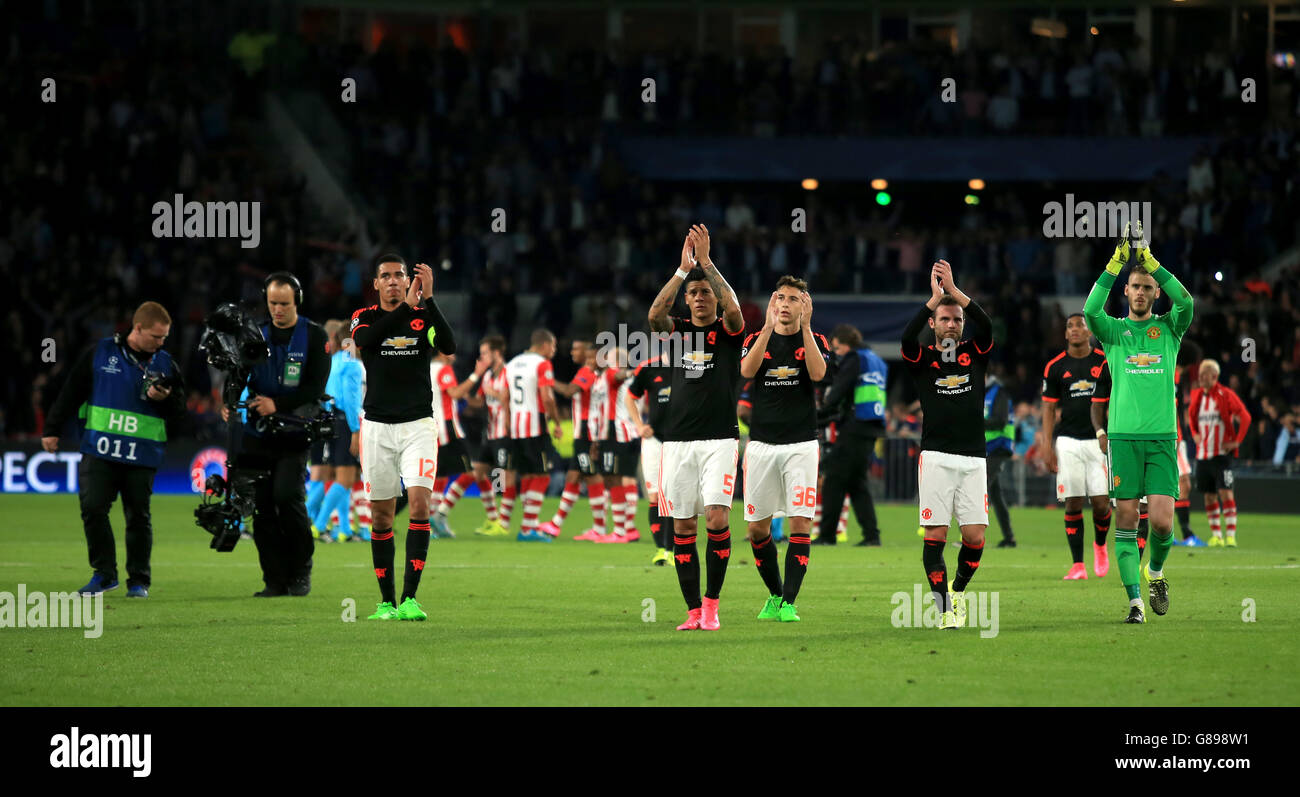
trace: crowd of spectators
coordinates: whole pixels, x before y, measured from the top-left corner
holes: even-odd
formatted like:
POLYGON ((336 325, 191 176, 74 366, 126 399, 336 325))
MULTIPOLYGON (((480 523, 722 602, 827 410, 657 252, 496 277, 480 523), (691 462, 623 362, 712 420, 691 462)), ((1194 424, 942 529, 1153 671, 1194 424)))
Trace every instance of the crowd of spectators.
POLYGON ((236 108, 230 75, 208 61, 220 41, 185 41, 164 33, 139 31, 130 21, 107 18, 98 27, 50 24, 44 49, 25 36, 3 35, 9 78, 0 85, 0 102, 17 112, 0 115, 0 180, 7 200, 0 223, 0 270, 7 276, 3 320, 8 344, 0 349, 4 373, 0 434, 7 437, 38 434, 67 367, 93 340, 128 328, 133 310, 146 298, 161 302, 174 318, 167 346, 177 356, 190 387, 193 418, 212 417, 209 373, 195 351, 204 316, 220 302, 255 296, 261 275, 296 262, 304 210, 300 182, 286 169, 263 158, 253 143, 252 117, 236 108), (244 249, 237 238, 213 239, 156 238, 152 206, 179 193, 186 199, 261 202, 260 246, 244 249))
POLYGON ((0 117, 0 178, 11 201, 0 219, 0 267, 10 276, 4 389, 0 434, 36 435, 63 368, 84 345, 123 326, 144 297, 161 301, 175 317, 170 341, 191 386, 195 433, 212 426, 212 377, 195 350, 203 316, 221 300, 255 300, 265 273, 286 268, 302 276, 314 317, 343 316, 370 299, 369 259, 389 248, 437 265, 439 289, 465 291, 469 336, 546 325, 562 336, 593 334, 592 324, 642 323, 645 307, 676 263, 683 230, 697 220, 714 230, 716 257, 752 312, 780 273, 800 274, 822 293, 905 293, 923 290, 927 263, 942 256, 955 264, 965 289, 985 302, 998 324, 998 369, 1020 401, 1035 398, 1041 364, 1061 345, 1065 312, 1044 295, 1082 296, 1107 254, 1109 241, 1043 238, 1038 196, 1063 197, 1064 186, 991 186, 980 204, 935 211, 924 195, 900 191, 895 205, 880 207, 860 188, 807 193, 787 186, 665 183, 641 178, 621 165, 615 143, 624 132, 772 135, 987 133, 1151 135, 1214 131, 1223 134, 1186 172, 1114 189, 1154 205, 1154 249, 1197 295, 1197 320, 1189 337, 1223 364, 1225 381, 1237 388, 1256 416, 1261 453, 1300 409, 1300 282, 1295 269, 1264 278, 1258 268, 1296 242, 1299 147, 1290 72, 1267 121, 1247 118, 1223 88, 1242 74, 1242 58, 1218 44, 1191 65, 1168 59, 1143 72, 1104 38, 1094 48, 1035 40, 955 54, 921 41, 869 51, 852 36, 831 41, 811 69, 798 70, 776 49, 729 56, 681 49, 627 55, 617 49, 430 48, 386 38, 373 52, 329 38, 210 30, 186 37, 124 23, 66 29, 41 51, 27 52, 24 37, 5 35, 11 78, 0 89, 0 101, 25 112, 0 117), (258 93, 265 90, 310 90, 329 100, 351 147, 344 179, 365 216, 359 225, 323 218, 305 198, 303 182, 268 148, 258 93), (261 246, 243 250, 237 240, 155 239, 150 208, 177 193, 197 199, 261 201, 261 246), (923 89, 950 73, 958 80, 960 103, 938 108, 923 89), (656 76, 660 99, 648 110, 639 98, 643 76, 656 76), (355 78, 359 102, 339 107, 339 77, 355 78), (44 76, 57 78, 58 102, 32 101, 44 76), (808 209, 807 232, 790 232, 790 207, 808 209), (543 296, 536 315, 520 313, 521 292, 543 296), (1241 363, 1241 338, 1257 341, 1257 362, 1241 363), (494 208, 506 209, 506 233, 491 231, 494 208), (42 361, 46 339, 54 341, 55 362, 42 361))

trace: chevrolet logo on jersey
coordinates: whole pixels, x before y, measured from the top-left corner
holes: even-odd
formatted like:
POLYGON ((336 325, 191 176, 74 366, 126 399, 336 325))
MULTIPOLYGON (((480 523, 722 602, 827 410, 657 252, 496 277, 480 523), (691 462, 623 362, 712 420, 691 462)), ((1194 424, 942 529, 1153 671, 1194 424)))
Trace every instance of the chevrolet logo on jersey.
POLYGON ((796 376, 799 372, 798 368, 787 366, 780 366, 780 367, 768 369, 765 375, 769 377, 773 377, 779 379, 787 379, 796 376))
POLYGON ((394 336, 385 339, 381 345, 381 355, 411 355, 418 354, 418 339, 413 337, 403 337, 394 336), (393 351, 383 350, 387 347, 392 347, 393 351))
POLYGON ((970 378, 970 374, 963 374, 961 375, 952 375, 940 378, 935 380, 935 386, 943 388, 954 388, 960 385, 966 384, 970 378))
POLYGON ((664 402, 670 400, 671 391, 671 387, 664 387, 659 390, 657 395, 660 402, 664 402))
POLYGON ((683 354, 683 363, 687 365, 702 366, 712 360, 714 354, 698 351, 693 352, 687 352, 683 354))
POLYGON ((1070 384, 1069 389, 1073 392, 1092 392, 1097 383, 1082 379, 1070 384))
POLYGON ((1160 363, 1162 359, 1162 355, 1158 354, 1149 354, 1144 352, 1136 355, 1129 355, 1126 359, 1126 363, 1132 365, 1136 365, 1140 367, 1145 367, 1151 365, 1160 363))

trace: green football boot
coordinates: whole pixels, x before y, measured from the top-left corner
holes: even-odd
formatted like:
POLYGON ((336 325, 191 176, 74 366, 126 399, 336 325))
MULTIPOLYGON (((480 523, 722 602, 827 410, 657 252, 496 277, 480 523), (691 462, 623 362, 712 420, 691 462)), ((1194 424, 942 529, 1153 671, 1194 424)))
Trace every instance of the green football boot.
POLYGON ((393 620, 399 617, 397 608, 390 602, 385 601, 378 604, 376 612, 367 618, 371 620, 393 620))
POLYGON ((420 604, 412 597, 407 597, 401 604, 396 611, 396 616, 398 620, 417 621, 423 621, 427 619, 427 613, 423 611, 420 604))
POLYGON ((757 619, 763 620, 772 619, 779 619, 781 611, 782 601, 782 596, 778 595, 771 595, 767 600, 763 608, 757 616, 757 619))
POLYGON ((950 595, 956 627, 961 628, 965 627, 967 618, 967 612, 966 597, 964 592, 951 592, 950 595))

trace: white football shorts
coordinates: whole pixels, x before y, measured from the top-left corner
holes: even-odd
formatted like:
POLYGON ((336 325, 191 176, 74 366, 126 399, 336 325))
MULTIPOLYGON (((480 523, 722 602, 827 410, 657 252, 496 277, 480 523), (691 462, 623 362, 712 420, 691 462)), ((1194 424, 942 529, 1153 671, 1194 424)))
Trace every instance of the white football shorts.
POLYGON ((816 440, 787 444, 770 444, 751 440, 746 447, 743 465, 743 485, 746 521, 759 521, 783 512, 787 517, 814 518, 817 501, 817 486, 819 447, 816 440))
POLYGON ((361 464, 367 496, 370 501, 380 501, 398 497, 402 492, 402 486, 433 488, 437 468, 438 446, 438 425, 433 416, 403 423, 391 424, 362 419, 360 446, 361 450, 361 464))
POLYGON ((1057 438, 1055 445, 1058 463, 1057 484, 1057 501, 1075 497, 1109 496, 1109 480, 1106 454, 1102 453, 1098 441, 1061 436, 1057 438))
POLYGON ((649 438, 641 438, 640 457, 642 470, 643 482, 647 495, 657 495, 659 490, 659 472, 662 444, 658 439, 653 436, 649 438))
POLYGON ((738 441, 733 438, 687 441, 667 441, 662 443, 659 471, 659 510, 661 515, 683 519, 699 517, 707 506, 730 506, 732 502, 736 461, 738 454, 738 441))
POLYGON ((920 525, 948 527, 955 516, 959 525, 988 525, 987 467, 985 458, 952 454, 938 451, 924 450, 918 456, 918 483, 920 525))

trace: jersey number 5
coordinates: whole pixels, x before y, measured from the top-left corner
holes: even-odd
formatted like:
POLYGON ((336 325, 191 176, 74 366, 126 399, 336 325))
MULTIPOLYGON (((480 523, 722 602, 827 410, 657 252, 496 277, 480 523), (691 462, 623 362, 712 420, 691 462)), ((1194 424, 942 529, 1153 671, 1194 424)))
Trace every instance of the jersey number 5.
POLYGON ((733 494, 734 486, 734 474, 726 474, 724 477, 724 487, 723 491, 725 495, 730 496, 733 494))
POLYGON ((524 389, 522 383, 523 375, 516 375, 514 378, 513 388, 515 393, 514 400, 515 404, 522 406, 524 403, 524 389))

